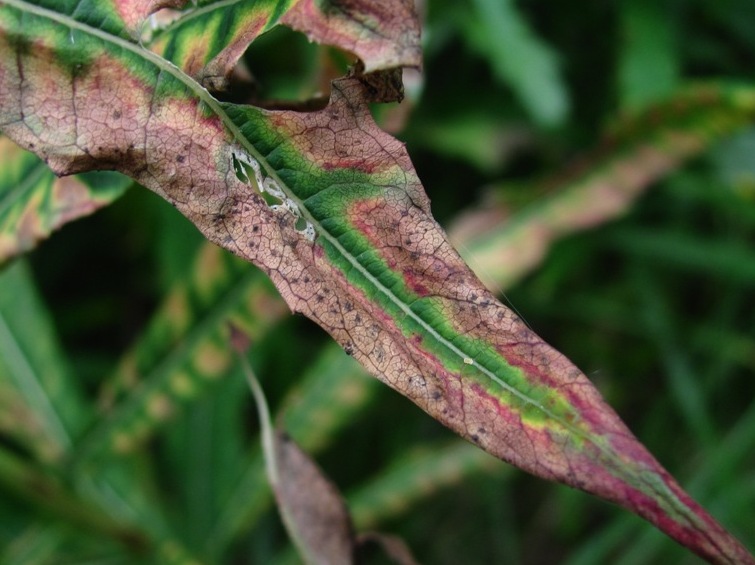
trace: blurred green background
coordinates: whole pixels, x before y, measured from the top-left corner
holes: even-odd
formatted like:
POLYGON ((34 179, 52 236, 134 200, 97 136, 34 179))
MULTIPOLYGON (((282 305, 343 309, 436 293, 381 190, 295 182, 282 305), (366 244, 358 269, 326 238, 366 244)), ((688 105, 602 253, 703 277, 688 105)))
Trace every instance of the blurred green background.
MULTIPOLYGON (((70 225, 0 273, 0 563, 296 563, 266 489, 256 445, 256 416, 242 378, 227 348, 224 321, 234 319, 253 335, 251 359, 274 409, 349 498, 358 526, 401 534, 422 564, 688 564, 701 562, 635 516, 571 489, 539 480, 479 454, 399 395, 369 379, 308 320, 287 315, 261 274, 224 254, 209 249, 192 226, 152 193, 134 186, 111 207, 70 225)), ((634 432, 692 495, 752 550, 755 543, 755 120, 744 112, 728 112, 720 99, 692 103, 681 94, 692 83, 703 81, 714 91, 755 88, 755 4, 750 0, 635 0, 564 2, 496 0, 430 0, 418 6, 424 15, 425 68, 407 81, 407 98, 399 107, 375 108, 376 118, 406 143, 440 223, 451 228, 463 210, 498 211, 505 222, 530 221, 544 206, 610 162, 618 164, 638 147, 671 147, 663 131, 692 131, 701 145, 663 174, 640 184, 645 190, 620 217, 555 239, 540 263, 495 286, 533 329, 582 368, 634 432), (619 143, 605 137, 619 130, 619 143)), ((254 43, 244 59, 256 81, 249 95, 256 100, 301 100, 316 94, 349 58, 279 27, 254 43)), ((643 172, 644 160, 634 159, 625 173, 643 172)), ((471 266, 485 272, 507 265, 478 263, 471 266)))

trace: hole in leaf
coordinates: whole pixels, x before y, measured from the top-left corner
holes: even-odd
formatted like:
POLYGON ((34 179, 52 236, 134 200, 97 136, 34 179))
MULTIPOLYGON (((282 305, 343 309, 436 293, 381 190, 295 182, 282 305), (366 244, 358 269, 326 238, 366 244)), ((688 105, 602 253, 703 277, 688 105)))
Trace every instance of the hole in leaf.
POLYGON ((232 165, 236 176, 238 180, 248 185, 251 184, 249 177, 243 163, 237 158, 235 154, 232 154, 232 165))
POLYGON ((283 203, 280 199, 266 191, 261 191, 261 195, 265 201, 269 206, 279 206, 283 203))

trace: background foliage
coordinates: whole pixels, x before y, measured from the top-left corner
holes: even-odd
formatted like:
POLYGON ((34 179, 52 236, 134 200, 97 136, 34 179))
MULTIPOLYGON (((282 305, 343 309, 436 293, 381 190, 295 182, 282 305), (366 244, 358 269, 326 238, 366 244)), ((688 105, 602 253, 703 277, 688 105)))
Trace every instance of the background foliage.
MULTIPOLYGON (((469 448, 403 398, 368 378, 309 321, 287 316, 263 276, 203 242, 196 230, 156 196, 134 186, 111 207, 70 225, 0 274, 0 563, 143 563, 143 551, 157 562, 286 563, 294 559, 264 485, 251 401, 225 343, 224 320, 240 320, 254 338, 251 359, 273 406, 281 410, 288 428, 348 495, 358 525, 402 534, 422 563, 695 563, 699 561, 636 517, 573 490, 526 476, 469 448), (70 461, 63 456, 75 439, 77 456, 70 461)), ((621 150, 600 141, 623 115, 652 108, 626 136, 652 144, 655 133, 681 123, 702 132, 708 148, 649 189, 621 219, 556 241, 539 268, 499 289, 539 334, 586 371, 639 438, 704 506, 747 545, 755 545, 751 524, 755 501, 755 330, 755 250, 755 129, 746 123, 695 122, 705 113, 666 103, 693 81, 751 83, 755 48, 755 6, 748 0, 632 0, 571 4, 505 0, 434 1, 425 4, 425 66, 421 82, 413 78, 402 107, 375 109, 383 124, 405 141, 440 222, 452 227, 460 212, 482 201, 515 218, 530 213, 567 186, 567 170, 575 163, 594 171, 605 152, 621 150), (599 145, 604 151, 582 158, 599 145)), ((232 96, 260 100, 301 100, 320 92, 349 59, 280 27, 253 44, 245 59, 256 81, 232 96)))

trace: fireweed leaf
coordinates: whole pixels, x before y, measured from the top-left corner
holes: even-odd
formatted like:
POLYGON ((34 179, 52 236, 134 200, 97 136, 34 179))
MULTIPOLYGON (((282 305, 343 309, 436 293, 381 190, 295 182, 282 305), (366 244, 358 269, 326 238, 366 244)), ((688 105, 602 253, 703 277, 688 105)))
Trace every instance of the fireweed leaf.
POLYGON ((336 46, 356 54, 363 62, 367 73, 401 66, 420 67, 421 55, 418 19, 413 0, 386 0, 379 2, 368 0, 301 0, 281 19, 282 23, 305 33, 312 41, 336 46))
POLYGON ((750 554, 680 488, 633 436, 584 375, 562 355, 543 342, 481 284, 452 247, 429 211, 429 203, 402 143, 377 128, 369 114, 364 84, 353 77, 334 82, 330 104, 321 111, 304 114, 219 103, 201 86, 170 63, 123 36, 124 28, 101 3, 77 12, 78 2, 33 4, 22 0, 0 2, 0 126, 11 139, 41 156, 58 175, 98 168, 113 169, 128 175, 171 202, 211 240, 254 263, 267 272, 291 308, 315 320, 371 372, 457 432, 497 456, 541 477, 561 481, 629 508, 714 563, 755 563, 750 554))
POLYGON ((571 233, 591 228, 611 220, 626 212, 630 205, 657 181, 727 137, 751 125, 755 119, 755 88, 745 84, 710 83, 693 85, 680 90, 668 100, 619 121, 579 167, 557 172, 531 189, 534 194, 542 193, 544 188, 549 193, 513 215, 508 205, 502 202, 486 202, 462 215, 449 229, 449 237, 490 289, 508 288, 542 261, 554 241, 571 233))
POLYGON ((0 264, 19 254, 32 249, 41 240, 49 236, 52 231, 75 219, 91 213, 118 198, 132 182, 127 177, 111 172, 92 172, 75 177, 57 178, 39 158, 19 147, 5 137, 0 137, 0 264))
POLYGON ((387 2, 330 0, 324 2, 308 0, 260 0, 253 2, 236 0, 206 2, 186 13, 164 29, 155 32, 149 43, 151 49, 169 60, 210 89, 223 89, 230 74, 247 47, 256 37, 281 23, 306 34, 310 40, 335 46, 355 54, 364 62, 366 72, 404 66, 419 67, 421 60, 418 19, 412 0, 392 0, 387 2))

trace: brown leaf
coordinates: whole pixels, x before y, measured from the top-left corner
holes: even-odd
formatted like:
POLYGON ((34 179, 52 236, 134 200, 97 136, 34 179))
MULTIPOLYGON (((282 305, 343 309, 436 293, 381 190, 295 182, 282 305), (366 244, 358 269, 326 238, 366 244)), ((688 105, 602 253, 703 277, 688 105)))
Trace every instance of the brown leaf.
POLYGON ((328 480, 314 462, 285 433, 275 431, 275 455, 277 462, 278 479, 275 488, 276 499, 290 534, 302 552, 307 563, 327 565, 347 565, 354 562, 353 552, 354 538, 351 520, 340 493, 333 483, 328 480))

